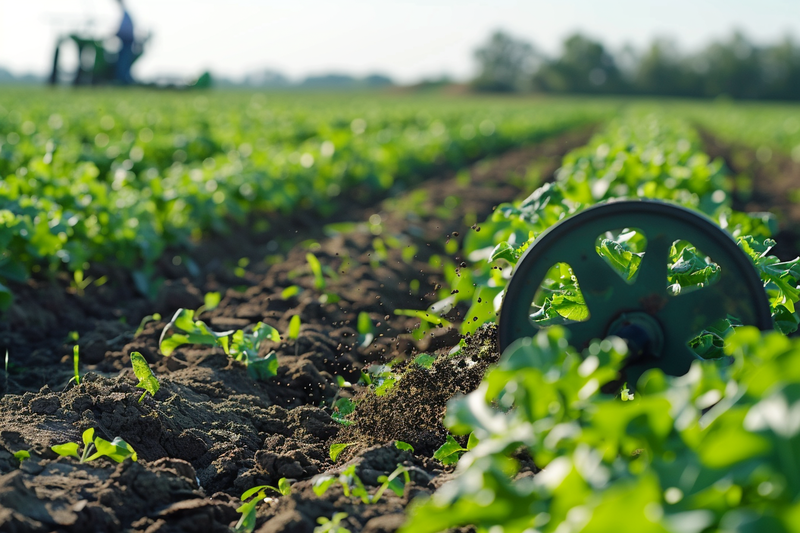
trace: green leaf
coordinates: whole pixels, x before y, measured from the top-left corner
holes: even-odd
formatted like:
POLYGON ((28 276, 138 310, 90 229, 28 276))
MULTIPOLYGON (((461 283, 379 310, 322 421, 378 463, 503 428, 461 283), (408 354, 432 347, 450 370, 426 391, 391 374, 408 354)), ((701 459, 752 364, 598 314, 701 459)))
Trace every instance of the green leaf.
POLYGON ((441 325, 445 327, 450 327, 451 323, 445 319, 435 315, 428 311, 408 309, 394 309, 394 314, 403 316, 407 316, 417 318, 425 322, 435 325, 441 325))
POLYGON ((220 304, 222 297, 220 292, 209 292, 204 295, 204 302, 203 306, 206 311, 215 309, 220 304))
POLYGON ((80 447, 78 443, 69 442, 64 444, 52 446, 51 449, 52 451, 61 456, 71 456, 79 459, 78 451, 80 447))
POLYGON ((335 462, 341 453, 348 447, 356 443, 337 443, 330 446, 329 454, 332 461, 335 462))
POLYGON ((80 384, 79 365, 79 345, 76 344, 73 348, 73 364, 74 376, 76 384, 80 384))
POLYGON ((288 480, 284 477, 279 479, 278 486, 279 492, 283 495, 290 495, 292 491, 291 486, 288 480))
POLYGON ((282 291, 281 295, 282 299, 287 300, 295 296, 301 292, 301 288, 296 285, 292 285, 287 287, 282 291))
POLYGON ((280 343, 280 336, 278 330, 263 322, 259 322, 253 329, 253 331, 256 335, 255 341, 254 343, 257 349, 263 340, 269 340, 276 343, 280 343))
POLYGON ((324 495, 327 490, 334 484, 338 481, 337 476, 327 475, 319 475, 314 478, 312 482, 312 489, 314 493, 318 496, 324 495))
POLYGON ((456 463, 459 458, 461 453, 467 451, 456 441, 452 435, 448 435, 444 444, 434 452, 434 458, 446 465, 456 463))
POLYGON ((277 354, 273 351, 263 358, 259 357, 250 358, 246 360, 246 364, 249 375, 255 379, 265 381, 277 375, 279 364, 277 354))
POLYGON ((310 252, 306 254, 306 258, 315 279, 315 288, 319 290, 323 290, 325 288, 326 284, 322 271, 322 267, 317 257, 310 252))
POLYGON ((138 352, 132 352, 130 355, 134 373, 140 382, 136 386, 145 390, 145 393, 142 394, 139 400, 140 404, 144 400, 146 393, 149 392, 153 397, 158 392, 160 385, 157 379, 152 372, 145 358, 138 352))
POLYGON ((435 357, 427 354, 419 354, 413 361, 413 363, 421 367, 426 369, 430 369, 433 365, 436 359, 435 357))
POLYGON ((352 414, 355 410, 355 402, 348 398, 340 398, 334 403, 334 407, 342 416, 346 416, 352 414))
POLYGON ((294 315, 290 320, 288 329, 287 333, 287 337, 294 340, 298 339, 300 331, 301 324, 301 320, 299 315, 294 315))
POLYGON ((499 259, 504 259, 513 265, 516 264, 519 258, 515 252, 514 248, 507 242, 503 241, 496 245, 491 254, 490 261, 494 262, 499 259))
POLYGON ((93 443, 94 436, 95 432, 95 428, 89 428, 83 432, 82 437, 82 441, 85 447, 88 446, 93 443))
POLYGON ((359 313, 357 321, 357 328, 359 335, 359 340, 362 347, 366 347, 370 345, 374 339, 375 329, 373 324, 367 312, 363 311, 359 313))
POLYGON ((30 454, 29 451, 25 450, 19 450, 12 455, 21 463, 25 460, 30 458, 30 454))
POLYGON ((414 451, 414 447, 408 443, 401 441, 395 441, 395 445, 397 449, 409 451, 413 453, 414 451))
POLYGON ((186 344, 219 345, 226 353, 229 353, 229 337, 235 331, 214 332, 203 322, 194 320, 194 311, 180 308, 163 330, 159 342, 160 349, 165 356, 169 356, 179 346, 186 344), (173 328, 180 332, 167 336, 167 332, 173 328))
POLYGON ((234 527, 234 531, 238 533, 251 533, 254 531, 256 524, 256 508, 259 502, 259 499, 254 499, 249 502, 243 504, 235 510, 242 515, 234 527))
POLYGON ((131 446, 119 437, 116 437, 110 442, 97 436, 94 440, 94 445, 97 451, 86 459, 86 461, 91 461, 101 457, 107 457, 119 463, 130 457, 134 462, 138 460, 138 456, 131 446))

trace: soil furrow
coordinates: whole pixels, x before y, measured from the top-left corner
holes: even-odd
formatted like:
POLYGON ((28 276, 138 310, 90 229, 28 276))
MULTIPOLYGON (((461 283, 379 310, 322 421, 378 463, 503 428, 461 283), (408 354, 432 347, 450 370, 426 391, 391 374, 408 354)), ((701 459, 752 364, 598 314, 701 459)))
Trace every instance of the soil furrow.
POLYGON ((586 142, 589 131, 566 135, 477 164, 467 171, 423 183, 419 188, 369 209, 354 209, 352 218, 363 222, 310 233, 314 239, 296 245, 277 261, 274 242, 253 232, 200 247, 192 262, 202 266, 203 277, 170 279, 162 288, 154 309, 123 302, 134 287, 93 287, 82 294, 47 283, 31 284, 28 305, 17 305, 1 340, 18 355, 7 382, 12 393, 0 400, 0 527, 4 531, 226 531, 237 516, 238 495, 257 484, 276 484, 281 476, 294 480, 294 494, 259 508, 259 531, 312 531, 319 516, 330 516, 335 509, 348 511, 347 525, 354 531, 394 531, 402 519, 404 506, 420 491, 430 491, 444 479, 442 466, 428 457, 445 439, 440 420, 447 398, 475 387, 495 354, 490 336, 476 336, 456 358, 440 357, 430 370, 408 365, 404 376, 382 401, 363 401, 355 416, 356 425, 346 428, 331 417, 331 400, 339 393, 335 375, 355 383, 367 365, 403 358, 420 350, 443 354, 460 339, 455 331, 439 329, 417 342, 408 333, 420 320, 394 314, 397 309, 424 309, 437 300, 436 286, 445 283, 438 258, 447 256, 447 238, 458 241, 496 205, 534 187, 527 170, 536 167, 544 178, 552 174, 566 152, 586 142), (261 355, 275 349, 279 362, 278 375, 267 382, 254 381, 243 366, 213 348, 186 345, 165 359, 158 351, 158 339, 165 320, 150 322, 135 339, 130 325, 146 312, 156 310, 166 317, 180 307, 196 309, 203 303, 203 293, 223 290, 221 305, 199 317, 215 329, 243 328, 263 320, 284 333, 292 316, 301 317, 300 338, 262 345, 261 355), (320 498, 311 491, 310 478, 335 466, 328 457, 328 445, 343 439, 353 443, 338 463, 355 464, 362 481, 370 488, 400 463, 414 468, 403 497, 388 491, 378 505, 365 505, 334 488, 320 498), (56 458, 49 446, 69 440, 78 442, 82 431, 92 427, 106 440, 121 436, 137 450, 140 462, 115 465, 104 460, 81 465, 73 458, 56 458), (128 354, 138 350, 149 360, 162 385, 156 396, 140 402, 128 354), (90 369, 79 385, 65 386, 71 375, 71 349, 63 334, 79 319, 87 321, 79 331, 83 369, 90 369), (271 263, 253 261, 237 272, 213 255, 241 244, 238 257, 271 257, 271 263), (368 312, 377 336, 368 346, 359 338, 355 323, 360 312, 368 312), (309 252, 323 264, 325 285, 322 289, 308 265, 309 252), (404 440, 416 447, 415 453, 394 448, 391 439, 404 440), (12 453, 25 449, 33 456, 19 464, 12 453), (78 302, 78 316, 68 316, 65 309, 78 302), (130 316, 127 326, 117 317, 130 316))

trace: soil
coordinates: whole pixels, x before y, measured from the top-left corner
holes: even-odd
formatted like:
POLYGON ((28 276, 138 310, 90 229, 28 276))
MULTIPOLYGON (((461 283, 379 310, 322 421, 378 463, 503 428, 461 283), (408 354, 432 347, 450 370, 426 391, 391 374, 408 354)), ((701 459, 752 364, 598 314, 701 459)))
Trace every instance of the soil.
POLYGON ((432 491, 449 477, 452 469, 430 458, 447 436, 440 422, 448 399, 476 388, 485 370, 498 356, 491 329, 471 336, 458 354, 448 355, 461 338, 455 330, 440 328, 418 341, 409 333, 420 320, 394 314, 395 309, 424 309, 436 301, 445 277, 434 256, 460 261, 456 244, 498 205, 534 188, 537 180, 551 176, 566 152, 587 142, 590 130, 570 133, 478 163, 459 173, 445 172, 378 204, 355 202, 346 217, 352 224, 325 225, 345 218, 275 217, 199 243, 191 250, 166 253, 147 287, 122 269, 97 266, 88 272, 94 280, 107 279, 82 288, 65 277, 35 279, 12 287, 18 298, 0 323, 0 350, 8 352, 7 372, 0 373, 0 531, 228 532, 238 520, 241 493, 259 484, 276 485, 282 476, 292 481, 292 494, 258 506, 257 532, 312 532, 319 518, 346 512, 342 525, 354 532, 392 532, 403 522, 405 506, 415 497, 432 491), (277 352, 279 374, 265 382, 252 379, 244 366, 211 346, 184 345, 167 358, 158 351, 159 335, 177 308, 198 309, 212 290, 223 294, 220 305, 199 315, 213 330, 242 329, 262 321, 285 333, 293 315, 301 318, 299 338, 264 343, 259 353, 277 352), (388 490, 377 505, 345 496, 337 484, 320 497, 312 491, 312 479, 320 473, 335 474, 352 465, 370 491, 400 464, 410 468, 411 480, 400 497, 388 490), (120 436, 136 450, 139 460, 116 463, 104 458, 82 464, 72 457, 57 457, 50 446, 80 439, 88 427, 107 440, 120 436), (401 379, 382 397, 361 386, 339 390, 337 375, 355 384, 369 365, 395 362, 393 370, 401 379), (129 358, 133 350, 145 355, 160 383, 160 391, 141 400, 129 358), (357 408, 348 426, 333 419, 331 405, 341 396, 355 396, 357 408), (367 312, 377 330, 369 345, 360 338, 355 324, 359 313, 367 312), (326 269, 324 289, 317 286, 306 256, 312 252, 326 269), (73 331, 80 349, 80 384, 72 380, 73 331), (437 357, 429 369, 410 361, 421 351, 437 357), (332 443, 350 443, 335 463, 328 455, 332 443), (147 322, 139 335, 134 334, 142 318, 156 311, 164 318, 147 322), (397 449, 395 440, 413 445, 414 452, 397 449), (27 449, 32 456, 20 462, 13 453, 27 449))
POLYGON ((778 242, 772 252, 783 260, 795 259, 800 251, 800 181, 800 163, 788 156, 779 152, 768 152, 768 157, 759 160, 757 151, 741 144, 723 142, 706 130, 700 129, 706 152, 713 158, 722 158, 729 169, 737 177, 734 198, 734 208, 742 211, 753 212, 770 212, 776 217, 779 225, 779 233, 773 237, 778 242))

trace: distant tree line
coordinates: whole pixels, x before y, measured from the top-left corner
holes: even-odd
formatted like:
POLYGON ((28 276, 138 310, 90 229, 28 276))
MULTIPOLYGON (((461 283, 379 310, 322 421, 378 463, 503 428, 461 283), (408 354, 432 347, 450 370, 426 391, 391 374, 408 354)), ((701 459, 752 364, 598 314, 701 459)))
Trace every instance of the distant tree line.
POLYGON ((788 36, 776 44, 761 46, 755 45, 739 32, 734 32, 729 38, 713 43, 694 53, 682 53, 674 40, 657 38, 643 52, 628 46, 613 54, 601 43, 581 34, 575 34, 566 39, 558 57, 547 57, 528 42, 499 31, 493 34, 487 43, 475 52, 480 74, 471 83, 476 90, 498 92, 528 92, 591 94, 619 94, 694 97, 714 97, 722 95, 740 99, 800 100, 800 47, 788 36))

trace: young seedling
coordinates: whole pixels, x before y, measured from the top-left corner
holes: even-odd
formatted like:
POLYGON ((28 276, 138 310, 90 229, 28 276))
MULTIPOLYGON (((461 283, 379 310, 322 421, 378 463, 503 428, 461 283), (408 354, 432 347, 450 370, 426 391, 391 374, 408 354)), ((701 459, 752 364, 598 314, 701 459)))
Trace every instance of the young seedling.
POLYGON ((287 333, 287 337, 295 341, 295 356, 299 355, 299 336, 301 324, 301 320, 299 315, 294 315, 290 320, 287 333))
POLYGON ((73 442, 57 445, 51 447, 52 451, 61 456, 71 456, 79 459, 80 464, 95 460, 101 457, 107 457, 119 463, 127 458, 131 458, 134 462, 138 460, 137 454, 129 444, 119 437, 115 437, 111 442, 105 440, 100 437, 94 437, 95 428, 88 428, 82 435, 82 439, 84 447, 83 452, 79 455, 80 444, 73 442))
POLYGON ((196 310, 195 315, 199 317, 203 312, 212 310, 219 306, 222 297, 220 292, 209 292, 204 295, 204 304, 196 310))
POLYGON ((258 355, 261 343, 265 340, 270 340, 275 343, 280 342, 280 337, 277 330, 265 323, 261 322, 254 326, 251 332, 247 333, 243 330, 238 330, 233 334, 229 352, 230 356, 236 360, 245 363, 249 374, 255 379, 266 380, 276 375, 278 368, 277 354, 272 350, 265 358, 258 355))
POLYGON ((258 355, 260 345, 266 338, 275 342, 280 342, 280 336, 275 329, 263 322, 255 325, 249 333, 243 330, 219 332, 212 331, 204 322, 194 320, 194 312, 190 310, 179 309, 161 333, 160 349, 165 356, 170 356, 177 347, 186 344, 200 344, 218 346, 229 356, 238 361, 244 362, 250 375, 255 379, 265 380, 276 375, 278 366, 277 355, 273 352, 264 357, 258 355), (174 329, 178 331, 167 336, 169 329, 174 329))
POLYGON ((271 490, 285 496, 291 494, 291 487, 287 478, 281 478, 278 483, 278 487, 267 485, 256 486, 248 490, 241 495, 241 499, 243 503, 236 511, 242 514, 234 529, 237 533, 252 533, 256 524, 256 508, 258 503, 267 499, 266 491, 271 490), (251 501, 246 501, 251 498, 252 497, 251 501))
POLYGON ((20 464, 25 460, 30 458, 30 454, 29 451, 25 450, 20 450, 16 452, 12 455, 20 462, 20 464))
POLYGON ((452 435, 448 435, 445 443, 438 449, 434 453, 433 457, 441 462, 445 465, 448 465, 457 463, 462 454, 474 448, 479 442, 472 432, 468 438, 467 448, 463 447, 456 441, 452 435))
POLYGON ((141 321, 135 333, 134 332, 134 337, 138 337, 144 330, 146 324, 152 321, 159 321, 163 317, 158 313, 153 313, 155 314, 145 316, 141 321))
POLYGON ((313 533, 351 533, 349 529, 340 525, 341 521, 350 516, 344 512, 337 512, 329 519, 325 517, 320 517, 316 519, 319 526, 315 527, 313 533))
POLYGON ((312 488, 317 496, 321 496, 333 485, 337 483, 341 485, 345 497, 359 497, 364 504, 373 504, 378 502, 385 491, 389 489, 399 496, 403 495, 404 485, 397 479, 402 473, 405 484, 410 483, 409 468, 398 464, 396 469, 388 476, 379 476, 378 481, 382 483, 374 495, 369 494, 364 484, 356 473, 356 465, 352 465, 341 472, 338 476, 330 475, 320 475, 315 477, 312 482, 312 488))
POLYGON ((346 426, 354 425, 354 422, 345 418, 355 411, 355 402, 348 398, 338 398, 333 403, 333 409, 332 418, 339 423, 346 426))
POLYGON ((401 441, 395 441, 395 447, 401 450, 409 451, 412 453, 414 452, 414 448, 411 444, 401 441))
POLYGON ((323 275, 322 266, 320 262, 317 257, 310 252, 306 254, 306 258, 313 275, 314 275, 314 280, 315 288, 319 290, 324 290, 326 286, 326 282, 323 275))
POLYGON ((148 392, 154 397, 160 387, 159 382, 152 372, 145 358, 138 352, 132 352, 130 355, 132 365, 134 372, 139 381, 136 387, 145 389, 138 401, 141 403, 148 392))
POLYGON ((329 451, 329 455, 332 461, 335 462, 343 451, 348 447, 356 443, 337 443, 331 445, 329 451))
POLYGON ((375 328, 367 312, 363 311, 359 313, 357 321, 357 327, 359 335, 359 342, 362 347, 368 347, 374 339, 375 335, 375 328))
POLYGON ((221 346, 227 355, 229 351, 229 337, 235 331, 216 332, 210 329, 204 322, 194 319, 194 311, 181 308, 177 310, 170 321, 162 331, 159 341, 160 350, 165 356, 169 356, 178 347, 185 344, 193 344, 216 345, 221 346), (180 332, 166 336, 172 328, 180 332))
POLYGON ((76 344, 73 348, 73 365, 74 375, 73 379, 75 380, 76 384, 80 384, 79 365, 79 345, 76 344))

